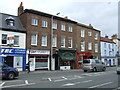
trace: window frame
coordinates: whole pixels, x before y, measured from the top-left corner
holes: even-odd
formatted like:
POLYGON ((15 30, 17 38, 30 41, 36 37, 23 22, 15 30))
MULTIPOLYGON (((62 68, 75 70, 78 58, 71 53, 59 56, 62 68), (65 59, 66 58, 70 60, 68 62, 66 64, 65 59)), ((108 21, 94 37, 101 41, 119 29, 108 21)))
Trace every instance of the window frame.
POLYGON ((14 46, 19 46, 19 37, 18 35, 14 35, 14 46), (16 40, 15 37, 18 37, 18 41, 17 42, 18 44, 15 44, 16 40))
POLYGON ((54 22, 52 24, 52 29, 55 29, 53 30, 57 29, 57 24, 58 23, 54 22))
POLYGON ((95 53, 98 53, 98 43, 95 43, 95 53))
POLYGON ((7 34, 3 34, 2 35, 1 44, 3 45, 7 45, 7 42, 8 35, 7 34), (5 38, 4 40, 6 40, 5 43, 6 41, 6 44, 3 44, 3 40, 3 35, 7 36, 6 37, 6 39, 5 38))
POLYGON ((65 48, 65 37, 61 37, 60 47, 61 46, 63 48, 65 48), (62 46, 62 44, 63 44, 63 45, 62 46))
POLYGON ((38 38, 37 34, 31 34, 31 45, 36 45, 35 46, 37 45, 37 36, 38 38), (36 39, 34 40, 33 41, 36 41, 35 44, 32 43, 32 39, 33 39, 32 35, 36 35, 35 36, 36 39))
POLYGON ((92 50, 92 42, 88 42, 88 50, 92 50))
POLYGON ((73 27, 72 26, 68 26, 68 32, 73 32, 73 27))
POLYGON ((61 30, 64 31, 65 31, 65 25, 63 24, 61 24, 61 30))
POLYGON ((83 40, 81 40, 81 45, 80 43, 81 47, 81 51, 85 51, 85 41, 83 40))
POLYGON ((47 46, 47 35, 42 35, 41 38, 41 46, 47 46), (43 42, 43 38, 45 36, 44 40, 43 42))
POLYGON ((81 29, 81 37, 85 37, 85 30, 83 29, 81 29))
POLYGON ((38 19, 32 19, 31 24, 31 25, 36 26, 38 26, 38 19))
POLYGON ((57 36, 55 35, 53 35, 52 42, 52 47, 57 47, 57 36), (54 39, 54 37, 55 37, 55 38, 54 39), (55 42, 54 43, 54 41, 55 41, 55 42))
POLYGON ((47 28, 48 26, 48 22, 44 20, 42 20, 42 27, 47 28))
POLYGON ((69 37, 68 40, 68 48, 71 48, 73 47, 73 42, 72 37, 69 37), (70 43, 69 41, 70 39, 70 43), (70 44, 70 47, 69 46, 70 44))

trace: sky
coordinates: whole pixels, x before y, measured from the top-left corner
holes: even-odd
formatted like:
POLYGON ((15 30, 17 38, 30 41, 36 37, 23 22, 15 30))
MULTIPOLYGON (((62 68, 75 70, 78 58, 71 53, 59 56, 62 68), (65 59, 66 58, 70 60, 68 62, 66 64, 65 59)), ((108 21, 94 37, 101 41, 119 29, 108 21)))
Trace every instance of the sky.
POLYGON ((66 16, 70 19, 86 25, 92 24, 92 26, 96 29, 100 30, 101 32, 101 36, 104 37, 106 35, 108 35, 110 39, 112 35, 118 33, 118 0, 9 0, 0 0, 0 11, 1 13, 5 13, 13 15, 17 15, 17 11, 18 7, 20 4, 20 2, 23 2, 24 9, 32 9, 40 11, 51 14, 55 15, 60 12, 59 16, 61 17, 65 17, 66 16))

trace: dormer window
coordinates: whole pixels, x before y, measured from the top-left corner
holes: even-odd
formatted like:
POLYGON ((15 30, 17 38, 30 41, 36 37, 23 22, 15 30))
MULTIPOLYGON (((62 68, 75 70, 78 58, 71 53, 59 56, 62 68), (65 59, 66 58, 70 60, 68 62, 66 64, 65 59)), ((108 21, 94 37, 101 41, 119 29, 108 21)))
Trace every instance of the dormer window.
POLYGON ((9 16, 11 17, 6 18, 6 22, 8 26, 14 26, 14 21, 15 21, 13 17, 9 16))

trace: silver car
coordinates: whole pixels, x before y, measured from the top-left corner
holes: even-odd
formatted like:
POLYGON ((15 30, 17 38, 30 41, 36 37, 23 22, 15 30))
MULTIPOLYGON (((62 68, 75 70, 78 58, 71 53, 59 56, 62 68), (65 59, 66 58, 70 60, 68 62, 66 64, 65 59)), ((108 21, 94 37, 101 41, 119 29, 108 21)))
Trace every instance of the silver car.
POLYGON ((87 60, 83 60, 83 68, 81 68, 85 71, 83 72, 92 71, 105 71, 106 69, 106 65, 105 67, 104 62, 103 64, 101 60, 93 59, 85 59, 87 60))

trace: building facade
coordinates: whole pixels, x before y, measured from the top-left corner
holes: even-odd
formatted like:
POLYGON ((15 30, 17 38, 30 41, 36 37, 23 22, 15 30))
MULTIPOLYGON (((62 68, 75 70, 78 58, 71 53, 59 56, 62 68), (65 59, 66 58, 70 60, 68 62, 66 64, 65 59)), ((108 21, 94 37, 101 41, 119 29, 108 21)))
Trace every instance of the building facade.
POLYGON ((61 69, 59 70, 68 69, 75 69, 78 64, 78 63, 76 60, 76 52, 85 52, 92 53, 91 56, 93 55, 97 58, 100 58, 100 31, 85 25, 81 25, 79 24, 75 21, 71 20, 66 17, 60 17, 56 15, 53 15, 39 11, 34 10, 30 9, 24 9, 22 2, 18 8, 18 14, 22 23, 23 27, 27 30, 27 39, 26 43, 27 53, 27 61, 31 60, 32 62, 32 70, 40 69, 44 69, 51 70, 49 69, 56 70, 61 69), (82 41, 85 41, 85 48, 89 47, 88 46, 87 44, 89 40, 87 39, 88 31, 90 31, 92 32, 91 41, 93 43, 91 47, 93 47, 90 51, 87 49, 81 50, 83 49, 81 40, 82 41), (80 36, 80 32, 83 28, 85 31, 85 36, 87 36, 83 38, 80 36), (97 40, 93 40, 95 33, 96 35, 97 40), (95 49, 94 46, 95 46, 97 48, 95 49), (95 50, 96 50, 96 54, 95 51, 95 50))
POLYGON ((101 59, 105 64, 107 66, 116 66, 117 64, 116 54, 117 52, 117 47, 116 43, 114 43, 110 38, 109 40, 108 36, 104 36, 106 37, 101 37, 101 59))
POLYGON ((25 71, 26 59, 26 30, 23 28, 19 18, 16 16, 11 15, 7 14, 0 13, 0 39, 1 40, 0 43, 0 49, 1 47, 0 51, 2 55, 1 61, 8 65, 9 66, 17 68, 20 71, 25 71))

